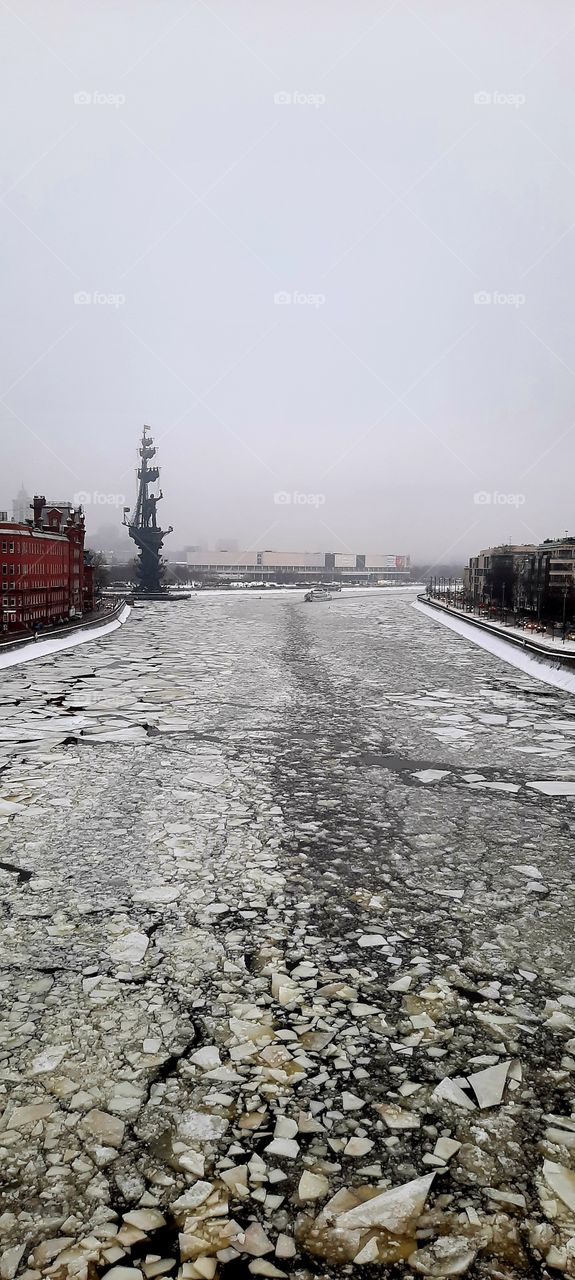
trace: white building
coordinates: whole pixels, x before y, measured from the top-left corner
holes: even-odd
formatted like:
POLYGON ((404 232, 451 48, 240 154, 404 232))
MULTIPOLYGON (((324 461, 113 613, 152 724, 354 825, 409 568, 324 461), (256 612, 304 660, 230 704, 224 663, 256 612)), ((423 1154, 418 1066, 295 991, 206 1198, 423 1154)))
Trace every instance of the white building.
POLYGON ((191 575, 264 581, 310 580, 317 579, 356 582, 374 582, 382 579, 401 582, 409 580, 410 557, 405 555, 286 551, 187 551, 187 564, 191 575))

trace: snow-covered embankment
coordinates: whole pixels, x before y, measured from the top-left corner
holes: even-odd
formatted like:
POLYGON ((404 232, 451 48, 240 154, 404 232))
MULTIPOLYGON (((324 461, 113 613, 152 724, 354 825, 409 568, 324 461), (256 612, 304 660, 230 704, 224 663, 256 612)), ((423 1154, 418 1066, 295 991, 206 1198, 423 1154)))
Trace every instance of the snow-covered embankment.
POLYGON ((0 670, 31 661, 101 638, 118 629, 127 619, 131 611, 130 606, 125 603, 109 621, 102 620, 102 624, 79 627, 68 633, 44 638, 36 641, 31 640, 14 649, 10 649, 5 652, 0 651, 0 670))
POLYGON ((484 630, 466 621, 453 613, 427 605, 418 600, 413 603, 413 607, 428 618, 451 629, 461 636, 531 676, 570 693, 575 693, 575 671, 559 666, 559 659, 550 654, 549 658, 537 657, 490 630, 484 630))

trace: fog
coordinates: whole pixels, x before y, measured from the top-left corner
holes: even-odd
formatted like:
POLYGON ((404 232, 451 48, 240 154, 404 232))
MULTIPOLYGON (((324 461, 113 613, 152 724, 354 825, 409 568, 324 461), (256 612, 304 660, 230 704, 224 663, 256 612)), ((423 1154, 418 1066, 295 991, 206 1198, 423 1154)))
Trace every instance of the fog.
POLYGON ((4 259, 1 349, 2 477, 0 507, 7 508, 19 485, 57 499, 84 493, 89 530, 121 524, 123 504, 134 504, 136 452, 143 423, 152 425, 162 472, 161 523, 175 526, 165 549, 233 537, 241 547, 410 553, 414 559, 453 561, 497 541, 530 541, 574 531, 572 477, 575 458, 573 261, 575 176, 572 72, 575 22, 568 0, 486 0, 480 5, 424 2, 197 0, 190 2, 19 0, 17 8, 2 4, 2 94, 5 120, 0 213, 4 259))

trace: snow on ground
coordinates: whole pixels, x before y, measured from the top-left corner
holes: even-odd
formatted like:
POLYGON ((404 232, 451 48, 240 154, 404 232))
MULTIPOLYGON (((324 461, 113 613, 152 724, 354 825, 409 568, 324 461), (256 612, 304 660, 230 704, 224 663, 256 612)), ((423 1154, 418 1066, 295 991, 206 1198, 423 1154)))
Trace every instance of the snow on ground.
POLYGON ((51 636, 23 646, 17 649, 4 652, 0 649, 0 670, 19 665, 93 641, 113 632, 126 621, 131 611, 129 606, 125 605, 118 616, 108 623, 103 622, 101 627, 91 627, 84 630, 79 629, 72 634, 64 636, 51 636))
MULTIPOLYGON (((550 643, 549 647, 550 661, 544 658, 540 659, 510 643, 496 633, 476 626, 451 613, 428 606, 420 601, 414 601, 413 607, 432 620, 450 629, 461 636, 529 675, 566 692, 575 693, 575 672, 558 665, 552 665, 554 651, 550 643)), ((509 629, 524 638, 524 634, 513 628, 509 629)), ((536 641, 540 637, 533 636, 536 641)), ((572 644, 569 649, 573 650, 572 644)))

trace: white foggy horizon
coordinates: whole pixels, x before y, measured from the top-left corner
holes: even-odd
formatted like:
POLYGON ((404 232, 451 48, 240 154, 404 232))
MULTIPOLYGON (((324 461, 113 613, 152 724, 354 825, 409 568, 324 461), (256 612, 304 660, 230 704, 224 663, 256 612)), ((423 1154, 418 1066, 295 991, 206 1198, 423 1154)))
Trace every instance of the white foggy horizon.
POLYGON ((533 542, 575 531, 571 476, 575 459, 573 261, 575 179, 572 66, 575 20, 566 0, 469 6, 448 0, 401 2, 255 4, 255 0, 202 0, 44 5, 24 0, 16 7, 2 4, 2 94, 7 125, 2 152, 0 218, 4 245, 1 408, 3 463, 0 508, 9 510, 19 487, 63 500, 84 494, 88 534, 122 523, 122 505, 134 507, 138 442, 147 422, 157 444, 164 499, 157 510, 161 524, 174 526, 163 551, 233 539, 241 549, 368 551, 411 555, 413 562, 456 562, 491 544, 533 542))

